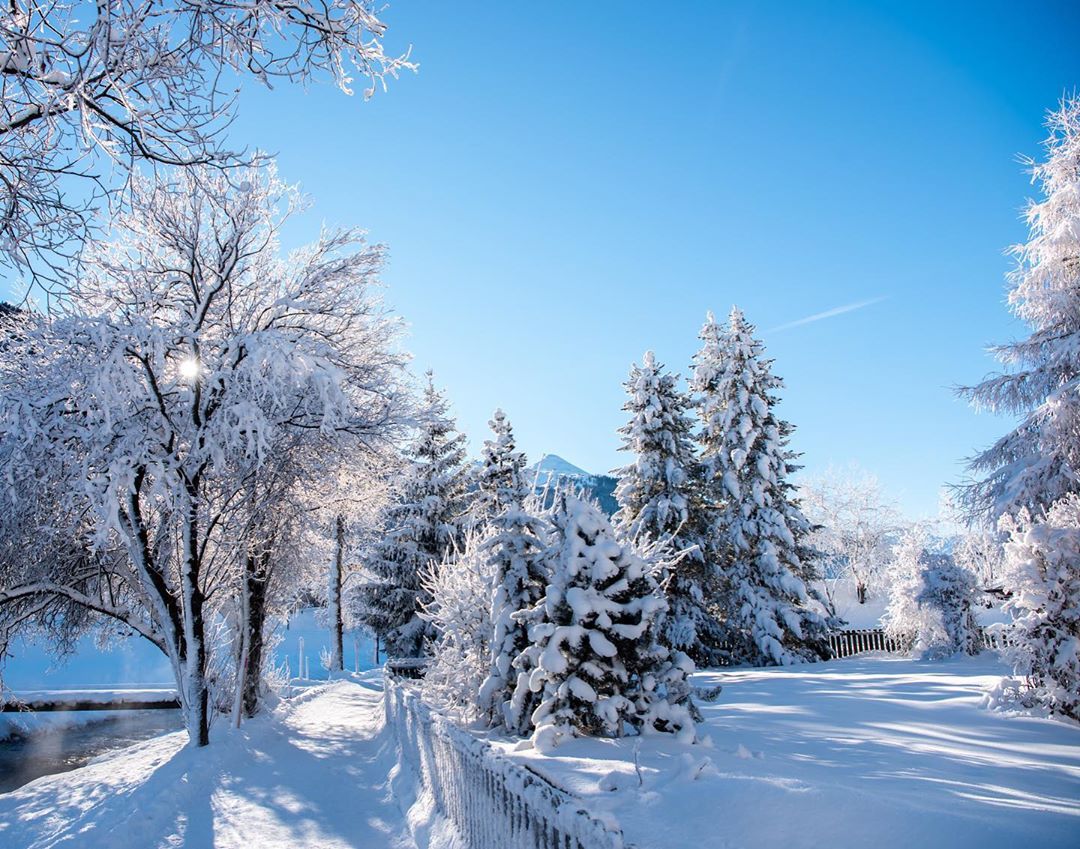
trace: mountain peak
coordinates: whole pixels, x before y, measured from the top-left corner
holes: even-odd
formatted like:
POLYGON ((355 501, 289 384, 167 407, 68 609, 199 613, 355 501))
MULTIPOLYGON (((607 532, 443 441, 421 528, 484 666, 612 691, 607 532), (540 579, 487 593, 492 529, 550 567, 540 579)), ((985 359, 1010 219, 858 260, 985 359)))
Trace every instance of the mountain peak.
POLYGON ((533 468, 538 472, 543 472, 558 476, 589 478, 593 477, 590 473, 570 463, 560 456, 553 454, 545 454, 533 468))

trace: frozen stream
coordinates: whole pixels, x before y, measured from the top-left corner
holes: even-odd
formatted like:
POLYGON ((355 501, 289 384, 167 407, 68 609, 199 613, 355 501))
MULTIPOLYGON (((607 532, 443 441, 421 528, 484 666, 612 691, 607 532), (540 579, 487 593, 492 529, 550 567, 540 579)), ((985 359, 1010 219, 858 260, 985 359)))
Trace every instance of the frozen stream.
POLYGON ((166 733, 180 730, 182 726, 179 710, 138 710, 134 711, 117 711, 114 716, 87 724, 64 728, 44 729, 25 737, 18 737, 0 742, 0 793, 9 792, 41 776, 68 771, 80 767, 99 755, 166 733))

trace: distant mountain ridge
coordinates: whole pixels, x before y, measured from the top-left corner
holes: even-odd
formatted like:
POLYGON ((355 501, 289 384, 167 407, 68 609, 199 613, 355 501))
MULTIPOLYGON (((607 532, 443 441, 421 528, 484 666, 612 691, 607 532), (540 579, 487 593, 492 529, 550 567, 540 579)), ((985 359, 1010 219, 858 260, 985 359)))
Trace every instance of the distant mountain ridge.
POLYGON ((536 464, 527 468, 526 473, 535 479, 535 485, 539 491, 548 486, 563 482, 582 489, 587 497, 594 498, 606 514, 610 516, 618 509, 614 494, 618 480, 610 475, 593 474, 586 471, 557 455, 548 453, 542 456, 536 464))

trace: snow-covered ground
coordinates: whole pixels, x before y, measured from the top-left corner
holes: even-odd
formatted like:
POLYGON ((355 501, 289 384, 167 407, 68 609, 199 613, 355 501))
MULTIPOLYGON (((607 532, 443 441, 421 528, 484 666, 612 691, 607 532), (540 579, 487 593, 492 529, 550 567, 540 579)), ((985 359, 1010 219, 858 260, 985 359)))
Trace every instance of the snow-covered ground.
MULTIPOLYGON (((571 740, 550 757, 494 739, 503 751, 586 799, 591 810, 618 820, 629 843, 639 847, 721 849, 798 849, 804 847, 896 849, 1035 846, 1045 849, 1080 846, 1080 727, 1047 718, 993 712, 980 707, 984 689, 1004 672, 994 657, 932 663, 877 656, 803 667, 702 672, 696 683, 724 688, 717 701, 703 704, 705 744, 681 745, 662 735, 641 740, 638 785, 634 740, 571 740)), ((384 728, 378 671, 302 690, 268 717, 250 722, 238 732, 215 726, 212 747, 199 751, 185 749, 183 734, 169 734, 109 755, 84 768, 38 780, 0 799, 0 846, 33 849, 64 846, 110 849, 184 846, 190 849, 277 849, 281 847, 411 847, 415 836, 425 849, 447 849, 452 830, 441 826, 397 763, 392 737, 384 728)))
POLYGON ((169 734, 110 754, 83 768, 39 779, 0 798, 0 846, 23 849, 61 847, 87 849, 147 849, 182 846, 191 849, 275 849, 359 847, 413 847, 402 813, 391 794, 389 777, 395 773, 396 752, 390 734, 384 732, 380 675, 376 674, 319 686, 286 701, 273 716, 249 722, 239 731, 216 726, 212 746, 202 750, 186 749, 184 733, 169 734))
POLYGON ((553 782, 587 798, 590 808, 611 813, 619 822, 629 843, 644 847, 704 847, 753 849, 815 847, 892 849, 1056 847, 1080 847, 1080 727, 1040 717, 998 714, 980 707, 984 689, 1005 671, 994 657, 984 654, 981 658, 933 663, 891 658, 853 659, 798 668, 744 669, 698 674, 699 686, 724 685, 719 699, 702 705, 705 721, 701 731, 712 744, 684 746, 662 737, 644 738, 640 746, 641 786, 634 770, 634 740, 575 740, 559 748, 553 758, 503 742, 506 753, 548 776, 553 782))

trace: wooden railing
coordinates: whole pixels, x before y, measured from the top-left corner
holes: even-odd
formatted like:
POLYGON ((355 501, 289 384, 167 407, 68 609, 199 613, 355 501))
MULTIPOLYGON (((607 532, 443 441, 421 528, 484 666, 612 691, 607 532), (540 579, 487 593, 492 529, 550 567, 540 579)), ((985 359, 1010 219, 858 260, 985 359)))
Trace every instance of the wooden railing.
POLYGON ((497 753, 491 745, 457 726, 425 705, 411 685, 396 676, 394 670, 386 669, 384 695, 387 724, 394 730, 403 761, 432 796, 439 812, 452 823, 470 849, 625 849, 622 834, 590 815, 580 799, 555 786, 541 776, 497 753))

